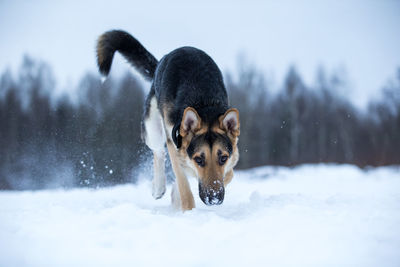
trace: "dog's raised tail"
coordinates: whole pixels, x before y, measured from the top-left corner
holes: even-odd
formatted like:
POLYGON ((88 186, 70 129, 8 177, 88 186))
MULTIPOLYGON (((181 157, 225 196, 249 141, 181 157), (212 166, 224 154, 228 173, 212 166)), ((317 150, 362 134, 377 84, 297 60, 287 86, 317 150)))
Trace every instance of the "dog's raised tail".
POLYGON ((99 37, 96 50, 97 54, 97 62, 100 73, 106 76, 109 74, 114 54, 117 51, 121 53, 125 59, 141 73, 146 79, 151 80, 154 78, 154 74, 158 63, 157 59, 149 52, 132 36, 125 31, 117 30, 113 30, 104 33, 99 37))

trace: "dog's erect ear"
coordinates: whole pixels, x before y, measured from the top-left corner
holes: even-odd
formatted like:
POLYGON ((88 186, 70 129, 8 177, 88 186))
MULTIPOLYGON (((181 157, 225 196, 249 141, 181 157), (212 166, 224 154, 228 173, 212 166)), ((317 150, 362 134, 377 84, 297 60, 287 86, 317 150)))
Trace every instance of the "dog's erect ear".
POLYGON ((228 110, 227 110, 224 115, 220 116, 219 120, 220 124, 220 128, 230 134, 234 137, 236 137, 240 135, 240 129, 239 112, 236 108, 232 108, 228 110))
POLYGON ((199 128, 200 130, 201 120, 197 112, 194 108, 190 107, 187 107, 184 111, 180 127, 180 134, 183 138, 184 137, 190 132, 196 132, 199 128))

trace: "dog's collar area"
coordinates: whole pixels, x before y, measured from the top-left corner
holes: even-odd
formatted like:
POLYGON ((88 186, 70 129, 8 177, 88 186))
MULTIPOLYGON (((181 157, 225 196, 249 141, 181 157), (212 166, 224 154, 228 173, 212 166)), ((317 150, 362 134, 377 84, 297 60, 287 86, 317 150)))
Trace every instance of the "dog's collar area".
POLYGON ((172 132, 172 138, 174 143, 178 149, 181 147, 182 143, 182 135, 181 137, 179 130, 180 132, 180 124, 177 124, 173 127, 172 132))

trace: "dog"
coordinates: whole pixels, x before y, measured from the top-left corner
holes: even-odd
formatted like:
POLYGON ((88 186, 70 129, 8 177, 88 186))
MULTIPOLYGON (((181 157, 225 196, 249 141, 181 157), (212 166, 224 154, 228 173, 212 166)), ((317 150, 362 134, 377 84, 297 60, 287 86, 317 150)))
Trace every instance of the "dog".
POLYGON ((225 187, 233 178, 233 169, 239 159, 239 152, 237 146, 240 130, 239 111, 229 106, 228 97, 221 72, 211 57, 201 50, 193 47, 182 47, 174 50, 166 55, 159 61, 149 52, 132 36, 128 33, 120 30, 112 30, 105 33, 98 38, 96 51, 98 67, 101 75, 108 76, 114 55, 117 50, 146 79, 152 82, 150 91, 146 99, 142 122, 142 137, 147 146, 152 150, 154 159, 154 174, 152 184, 152 194, 155 199, 161 198, 166 190, 165 159, 165 143, 176 179, 171 195, 172 204, 183 211, 195 208, 195 202, 187 178, 193 176, 198 178, 199 196, 206 205, 219 205, 224 201, 225 187))

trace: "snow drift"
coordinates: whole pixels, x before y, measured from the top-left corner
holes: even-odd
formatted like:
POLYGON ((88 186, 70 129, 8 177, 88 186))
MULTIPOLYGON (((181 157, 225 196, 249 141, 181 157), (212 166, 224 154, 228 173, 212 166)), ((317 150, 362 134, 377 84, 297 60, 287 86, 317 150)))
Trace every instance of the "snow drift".
MULTIPOLYGON (((228 187, 223 205, 208 207, 195 195, 197 209, 183 213, 170 208, 170 194, 157 201, 152 199, 148 173, 139 185, 126 185, 100 189, 48 190, 42 191, 0 192, 0 266, 314 266, 400 266, 400 173, 398 167, 377 168, 364 171, 350 165, 305 165, 294 169, 266 167, 237 172, 233 181, 228 187)), ((197 183, 191 179, 193 192, 197 192, 197 183)))

